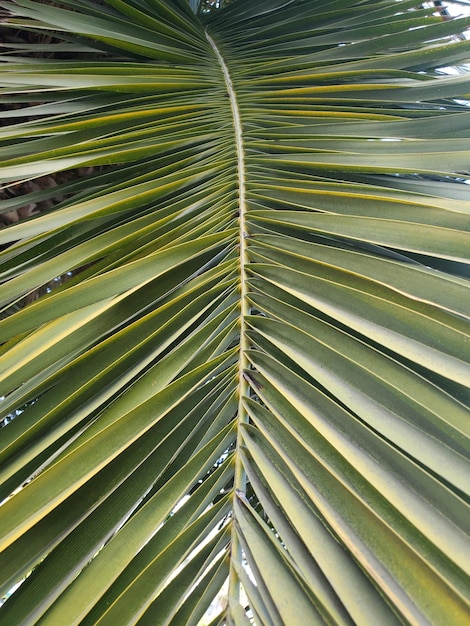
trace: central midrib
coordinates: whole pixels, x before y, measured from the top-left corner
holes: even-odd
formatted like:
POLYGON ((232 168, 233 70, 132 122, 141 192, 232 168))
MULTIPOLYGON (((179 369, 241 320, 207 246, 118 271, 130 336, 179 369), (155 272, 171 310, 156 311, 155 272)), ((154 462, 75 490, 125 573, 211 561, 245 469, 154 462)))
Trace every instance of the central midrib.
MULTIPOLYGON (((237 165, 238 199, 239 243, 240 299, 240 347, 238 367, 238 390, 239 394, 238 407, 238 427, 248 422, 248 416, 244 404, 244 398, 249 395, 250 388, 245 376, 245 372, 248 368, 247 350, 249 346, 246 331, 247 317, 250 312, 247 295, 248 290, 246 269, 248 260, 247 255, 247 239, 246 216, 247 212, 246 199, 246 175, 243 131, 238 101, 229 70, 222 55, 214 41, 206 31, 207 39, 213 49, 222 70, 231 108, 236 149, 237 165)), ((241 442, 239 433, 237 444, 237 449, 234 473, 233 493, 235 499, 237 491, 246 492, 246 473, 239 452, 241 442)), ((238 604, 240 600, 240 584, 235 568, 231 567, 228 592, 229 602, 238 604)), ((242 565, 242 548, 234 526, 232 532, 231 559, 242 565)))

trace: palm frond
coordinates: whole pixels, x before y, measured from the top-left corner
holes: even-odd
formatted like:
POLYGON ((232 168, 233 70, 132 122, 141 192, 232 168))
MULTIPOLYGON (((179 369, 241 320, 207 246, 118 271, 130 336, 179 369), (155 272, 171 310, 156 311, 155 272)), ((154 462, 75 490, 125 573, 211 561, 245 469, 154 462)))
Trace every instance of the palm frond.
POLYGON ((0 172, 6 196, 3 214, 39 206, 38 213, 0 229, 1 416, 0 485, 0 582, 6 601, 0 609, 1 623, 55 625, 199 624, 227 578, 228 606, 212 618, 214 624, 467 624, 469 611, 469 265, 470 75, 448 76, 440 68, 468 60, 470 42, 456 40, 470 19, 444 21, 414 1, 235 0, 218 9, 186 0, 39 1, 1 2, 7 17, 2 27, 43 39, 35 55, 30 41, 14 41, 1 59, 0 80, 6 122, 0 129, 0 172))

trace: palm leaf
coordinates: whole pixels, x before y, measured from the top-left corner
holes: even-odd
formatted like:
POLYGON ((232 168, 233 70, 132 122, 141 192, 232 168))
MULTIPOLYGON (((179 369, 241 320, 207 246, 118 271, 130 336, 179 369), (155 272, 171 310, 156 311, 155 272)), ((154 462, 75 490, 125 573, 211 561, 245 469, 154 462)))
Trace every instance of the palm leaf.
POLYGON ((0 173, 5 189, 4 214, 39 205, 40 213, 0 231, 1 372, 0 581, 6 600, 0 611, 4 624, 226 624, 466 624, 468 619, 469 293, 469 75, 448 76, 439 69, 468 59, 470 43, 454 40, 469 20, 444 21, 414 1, 233 0, 220 10, 209 3, 162 0, 63 1, 59 4, 18 0, 2 3, 8 17, 3 25, 44 41, 33 55, 30 43, 19 40, 1 59, 0 79, 6 124, 0 129, 0 173), (206 612, 228 578, 228 605, 210 618, 206 612))

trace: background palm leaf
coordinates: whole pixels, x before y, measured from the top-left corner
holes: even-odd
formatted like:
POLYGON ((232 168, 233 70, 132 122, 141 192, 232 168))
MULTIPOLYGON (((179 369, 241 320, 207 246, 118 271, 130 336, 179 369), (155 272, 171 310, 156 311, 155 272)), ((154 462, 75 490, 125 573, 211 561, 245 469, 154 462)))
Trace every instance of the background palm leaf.
POLYGON ((5 425, 1 433, 0 577, 3 595, 24 581, 0 610, 4 624, 198 624, 228 576, 228 605, 211 623, 304 624, 465 624, 469 613, 468 554, 468 357, 469 143, 469 75, 447 76, 438 68, 466 61, 470 43, 452 39, 466 27, 466 19, 444 22, 414 1, 235 0, 213 13, 197 2, 154 0, 62 1, 59 5, 21 0, 3 3, 9 27, 47 35, 41 49, 19 41, 3 56, 0 80, 7 124, 0 129, 0 175, 11 195, 3 204, 3 214, 40 205, 40 214, 1 230, 1 407, 5 425), (20 181, 49 181, 17 196, 20 181), (70 169, 86 176, 59 177, 70 169))

